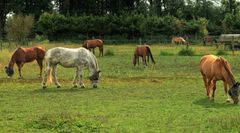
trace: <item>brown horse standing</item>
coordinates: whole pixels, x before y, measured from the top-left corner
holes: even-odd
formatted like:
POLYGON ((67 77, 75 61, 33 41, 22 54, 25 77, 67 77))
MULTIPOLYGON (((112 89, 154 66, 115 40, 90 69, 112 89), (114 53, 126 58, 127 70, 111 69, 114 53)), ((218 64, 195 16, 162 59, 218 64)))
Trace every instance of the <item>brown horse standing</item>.
MULTIPOLYGON (((204 83, 206 88, 207 95, 211 101, 211 98, 213 101, 214 97, 216 88, 216 81, 221 80, 224 82, 224 87, 225 93, 227 96, 227 102, 231 101, 230 100, 228 97, 227 93, 228 91, 228 87, 232 88, 231 89, 240 87, 238 86, 240 85, 236 85, 237 83, 231 70, 230 64, 222 57, 218 57, 213 55, 206 55, 202 57, 200 63, 200 71, 202 75, 204 83)), ((234 103, 238 103, 238 97, 232 98, 234 102, 234 103)))
POLYGON ((185 39, 184 39, 181 37, 173 37, 171 41, 173 45, 174 44, 185 44, 186 43, 185 39))
POLYGON ((93 50, 93 54, 94 52, 95 47, 97 47, 99 48, 99 57, 102 56, 103 56, 103 41, 100 39, 93 39, 89 40, 86 40, 82 46, 87 49, 91 51, 92 48, 93 50))
POLYGON ((17 64, 19 73, 19 78, 22 78, 21 69, 25 63, 31 62, 35 60, 36 60, 40 68, 40 78, 42 75, 43 61, 45 54, 45 50, 43 48, 36 46, 29 48, 19 48, 14 52, 8 65, 8 66, 5 67, 7 75, 10 77, 12 77, 14 73, 13 67, 15 63, 17 64))
POLYGON ((134 53, 133 64, 135 66, 137 62, 139 66, 139 57, 142 57, 143 63, 145 65, 147 65, 146 58, 147 56, 147 60, 149 63, 149 55, 151 59, 154 64, 155 64, 155 62, 152 55, 150 48, 148 45, 137 45, 137 46, 134 53))

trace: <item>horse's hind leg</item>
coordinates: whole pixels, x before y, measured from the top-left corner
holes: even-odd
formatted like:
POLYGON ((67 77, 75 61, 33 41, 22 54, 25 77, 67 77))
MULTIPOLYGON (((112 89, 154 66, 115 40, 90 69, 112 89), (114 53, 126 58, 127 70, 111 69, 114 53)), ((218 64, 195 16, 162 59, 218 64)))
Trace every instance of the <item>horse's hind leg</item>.
POLYGON ((204 80, 204 84, 206 91, 206 95, 208 96, 209 95, 208 88, 208 81, 206 77, 203 73, 202 71, 201 71, 203 82, 204 80))
POLYGON ((208 81, 208 96, 210 100, 213 100, 212 96, 213 92, 213 81, 214 80, 210 79, 208 81))
POLYGON ((42 76, 42 72, 43 64, 43 60, 41 59, 37 59, 37 63, 38 63, 40 69, 40 73, 38 78, 41 78, 42 76))
POLYGON ((52 72, 53 80, 55 84, 57 87, 58 88, 62 87, 61 86, 58 81, 56 75, 56 71, 57 65, 54 65, 52 68, 52 72))
POLYGON ((46 67, 46 70, 44 74, 44 75, 42 84, 44 89, 45 88, 47 87, 46 82, 47 84, 47 77, 50 76, 51 72, 50 74, 51 69, 49 65, 46 67))
POLYGON ((76 71, 73 81, 73 87, 76 88, 77 86, 78 73, 79 70, 77 66, 76 71))
POLYGON ((216 82, 217 81, 213 80, 213 89, 212 98, 214 99, 216 87, 216 82))

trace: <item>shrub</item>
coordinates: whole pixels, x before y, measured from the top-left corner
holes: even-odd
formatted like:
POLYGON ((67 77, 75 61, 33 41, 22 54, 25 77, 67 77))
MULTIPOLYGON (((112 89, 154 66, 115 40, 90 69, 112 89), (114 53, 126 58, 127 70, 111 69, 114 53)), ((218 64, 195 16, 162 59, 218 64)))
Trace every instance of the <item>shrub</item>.
POLYGON ((195 53, 193 49, 189 48, 184 48, 180 50, 178 54, 178 55, 187 56, 193 56, 195 53))
POLYGON ((105 56, 113 56, 114 55, 114 51, 111 49, 107 49, 105 53, 105 56))
POLYGON ((5 30, 7 33, 7 39, 22 43, 27 40, 26 38, 30 33, 33 27, 33 25, 34 21, 32 16, 15 15, 13 16, 8 18, 6 22, 5 29, 5 30))

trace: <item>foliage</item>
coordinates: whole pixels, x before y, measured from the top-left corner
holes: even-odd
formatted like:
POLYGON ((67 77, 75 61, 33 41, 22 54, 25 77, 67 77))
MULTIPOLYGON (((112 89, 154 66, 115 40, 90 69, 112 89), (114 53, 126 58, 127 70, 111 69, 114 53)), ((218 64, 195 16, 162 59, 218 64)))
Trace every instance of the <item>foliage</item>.
POLYGON ((55 38, 60 36, 58 35, 64 35, 67 33, 70 35, 80 35, 78 34, 84 35, 88 38, 95 36, 110 36, 117 35, 124 36, 129 39, 133 39, 137 37, 143 37, 147 35, 160 34, 169 36, 176 35, 180 36, 187 35, 191 35, 191 34, 204 36, 208 33, 207 30, 207 20, 202 18, 187 21, 171 16, 165 16, 161 17, 153 16, 144 17, 143 15, 139 14, 125 14, 118 16, 114 15, 96 16, 91 16, 93 15, 87 16, 86 15, 80 16, 66 16, 59 14, 55 13, 51 14, 52 13, 45 13, 41 15, 39 20, 37 23, 37 30, 50 38, 55 38))
POLYGON ((33 17, 31 16, 15 15, 13 16, 8 18, 5 26, 5 31, 7 32, 7 36, 8 40, 12 40, 17 42, 21 42, 25 41, 27 37, 30 33, 33 27, 33 22, 34 24, 33 17))

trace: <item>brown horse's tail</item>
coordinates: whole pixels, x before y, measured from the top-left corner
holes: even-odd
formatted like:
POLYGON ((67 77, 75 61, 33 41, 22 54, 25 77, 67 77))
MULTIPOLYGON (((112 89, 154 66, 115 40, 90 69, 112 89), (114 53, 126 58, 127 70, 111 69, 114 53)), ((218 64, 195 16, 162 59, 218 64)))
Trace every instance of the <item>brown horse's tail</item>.
POLYGON ((152 62, 155 64, 155 62, 151 52, 150 47, 147 46, 147 50, 150 56, 152 62))
POLYGON ((231 79, 234 85, 236 82, 235 78, 228 63, 224 58, 220 56, 219 59, 220 57, 220 61, 224 68, 231 78, 231 79))

